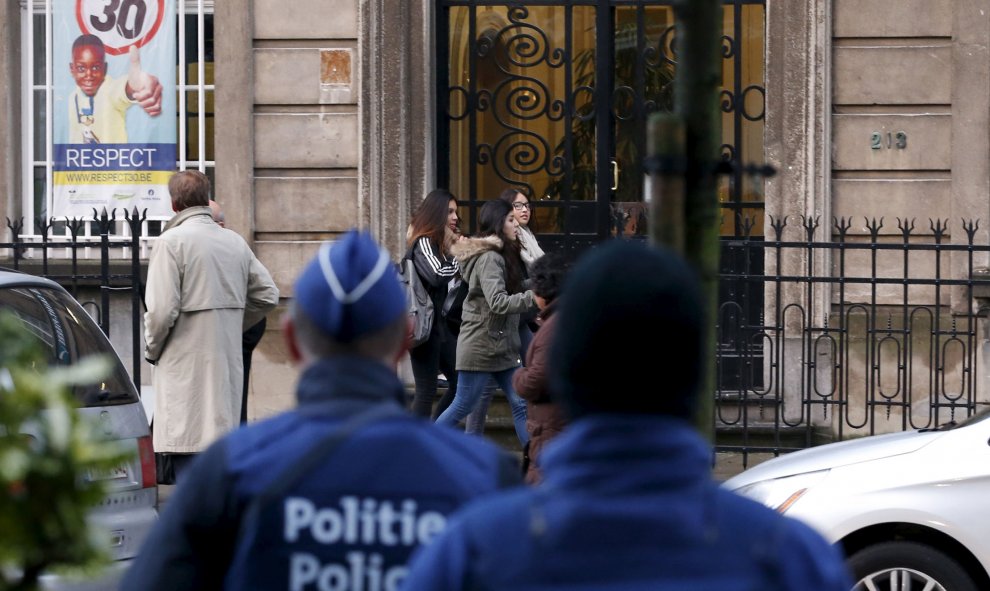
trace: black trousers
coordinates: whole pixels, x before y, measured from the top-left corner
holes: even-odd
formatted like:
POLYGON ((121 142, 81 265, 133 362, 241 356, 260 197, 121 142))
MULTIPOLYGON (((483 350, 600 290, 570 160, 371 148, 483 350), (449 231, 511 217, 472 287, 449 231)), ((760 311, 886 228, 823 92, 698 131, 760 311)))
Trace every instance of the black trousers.
POLYGON ((247 423, 247 408, 249 376, 251 367, 251 360, 253 351, 264 334, 266 327, 266 318, 261 320, 246 331, 242 333, 243 376, 242 401, 242 405, 240 417, 240 424, 243 425, 247 423))
POLYGON ((440 319, 431 336, 426 342, 410 351, 410 358, 415 384, 415 392, 412 405, 412 412, 419 416, 435 419, 452 402, 457 383, 457 373, 455 368, 456 346, 456 337, 452 334, 444 321, 440 319), (447 393, 434 411, 433 405, 437 397, 437 373, 443 373, 449 383, 447 393))

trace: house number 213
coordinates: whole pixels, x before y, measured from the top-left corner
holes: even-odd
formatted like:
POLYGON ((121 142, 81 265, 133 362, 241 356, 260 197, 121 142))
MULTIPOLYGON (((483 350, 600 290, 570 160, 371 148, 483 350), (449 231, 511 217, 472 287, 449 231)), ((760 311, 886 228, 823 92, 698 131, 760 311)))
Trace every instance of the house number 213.
POLYGON ((875 131, 871 133, 870 139, 871 145, 871 149, 876 150, 885 149, 907 149, 907 134, 903 131, 893 132, 889 132, 884 133, 875 131))

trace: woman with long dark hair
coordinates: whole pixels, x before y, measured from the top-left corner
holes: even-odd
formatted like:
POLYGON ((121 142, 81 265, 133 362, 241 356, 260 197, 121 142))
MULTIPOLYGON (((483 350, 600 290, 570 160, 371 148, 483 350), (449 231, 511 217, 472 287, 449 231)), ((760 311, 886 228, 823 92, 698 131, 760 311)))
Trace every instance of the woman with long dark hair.
MULTIPOLYGON (((537 241, 533 232, 529 227, 532 211, 529 199, 515 188, 507 188, 499 195, 499 199, 512 205, 514 218, 519 222, 518 235, 517 241, 521 258, 524 264, 527 278, 534 262, 544 255, 544 251, 537 241)), ((529 346, 533 338, 533 329, 531 324, 535 327, 535 314, 521 315, 519 324, 520 336, 520 358, 525 360, 529 346)))
POLYGON ((498 198, 512 205, 515 219, 519 222, 518 240, 521 256, 528 272, 536 260, 544 255, 544 251, 538 242, 530 226, 532 215, 532 207, 526 195, 514 188, 510 187, 502 191, 498 198))
MULTIPOLYGON (((527 281, 533 264, 544 255, 544 251, 538 243, 530 227, 532 209, 528 198, 514 187, 508 187, 497 197, 511 206, 515 220, 519 223, 516 243, 523 263, 527 281)), ((476 408, 468 418, 465 432, 476 434, 483 434, 488 410, 495 387, 489 384, 476 408)), ((520 352, 519 356, 525 366, 529 347, 534 337, 533 331, 536 326, 536 312, 519 315, 520 352)))
POLYGON ((523 289, 525 272, 517 240, 518 222, 514 219, 512 205, 500 200, 485 202, 479 213, 479 234, 477 238, 462 239, 450 249, 460 264, 462 276, 468 284, 468 292, 463 305, 461 326, 457 344, 456 367, 458 374, 458 384, 453 402, 436 421, 441 424, 456 424, 475 408, 489 379, 493 377, 509 400, 517 435, 523 446, 527 440, 525 403, 513 390, 512 375, 519 364, 519 316, 535 308, 533 292, 523 289))
POLYGON ((436 189, 428 194, 418 208, 412 218, 407 239, 407 256, 412 258, 419 275, 430 294, 435 310, 431 334, 427 341, 409 351, 415 386, 415 392, 412 405, 413 414, 434 418, 448 406, 457 386, 457 373, 455 367, 456 338, 439 314, 447 294, 448 284, 459 272, 458 264, 448 250, 459 238, 457 231, 459 222, 456 199, 448 190, 436 189), (441 371, 448 381, 448 395, 441 402, 434 415, 433 405, 436 398, 438 375, 441 371))

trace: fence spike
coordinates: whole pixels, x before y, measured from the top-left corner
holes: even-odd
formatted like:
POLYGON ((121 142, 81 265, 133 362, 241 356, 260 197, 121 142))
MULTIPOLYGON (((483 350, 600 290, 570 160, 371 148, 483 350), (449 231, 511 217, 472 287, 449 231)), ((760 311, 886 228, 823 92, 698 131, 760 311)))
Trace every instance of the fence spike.
POLYGON ((124 214, 125 218, 129 221, 133 219, 142 222, 146 220, 147 216, 147 208, 141 211, 140 212, 135 205, 131 211, 124 209, 124 214))
POLYGON ((871 219, 872 218, 865 218, 866 223, 866 227, 870 232, 872 240, 875 242, 877 241, 880 229, 882 229, 884 225, 884 217, 882 216, 878 223, 875 217, 871 219))
POLYGON ((820 223, 820 215, 813 218, 811 216, 801 215, 802 221, 802 225, 806 232, 806 238, 808 242, 812 242, 814 239, 814 233, 820 223))
POLYGON ((782 240, 783 231, 787 224, 787 216, 786 215, 778 219, 771 215, 770 216, 770 226, 774 231, 775 236, 775 240, 779 241, 782 240))
POLYGON ((963 228, 967 235, 968 239, 968 244, 973 245, 976 233, 979 227, 979 220, 977 219, 966 220, 965 218, 961 220, 963 228))
POLYGON ((105 205, 100 213, 93 207, 93 222, 97 224, 100 230, 100 235, 109 234, 111 225, 116 219, 116 208, 112 209, 109 213, 105 205))
POLYGON ((935 218, 933 221, 930 217, 930 227, 934 235, 937 244, 941 242, 948 227, 948 217, 944 221, 940 218, 935 218))
POLYGON ((847 232, 851 226, 851 218, 847 219, 845 216, 838 218, 833 216, 833 225, 839 236, 839 241, 844 243, 847 232))
POLYGON ((743 232, 744 237, 748 239, 751 237, 752 229, 756 226, 752 216, 747 216, 745 217, 741 217, 741 224, 743 232))
POLYGON ((13 238, 15 242, 23 229, 24 221, 24 217, 17 218, 13 220, 9 217, 7 217, 7 226, 13 234, 13 238))
POLYGON ((47 238, 49 230, 53 227, 55 220, 54 216, 46 220, 40 219, 36 220, 35 223, 36 227, 42 235, 44 240, 47 238))
POLYGON ((909 222, 907 218, 896 217, 898 227, 901 232, 905 242, 908 242, 910 235, 915 228, 915 218, 911 218, 909 222))
POLYGON ((77 242, 79 233, 83 227, 85 223, 84 219, 80 217, 76 217, 67 219, 67 227, 69 228, 72 238, 73 242, 77 242))

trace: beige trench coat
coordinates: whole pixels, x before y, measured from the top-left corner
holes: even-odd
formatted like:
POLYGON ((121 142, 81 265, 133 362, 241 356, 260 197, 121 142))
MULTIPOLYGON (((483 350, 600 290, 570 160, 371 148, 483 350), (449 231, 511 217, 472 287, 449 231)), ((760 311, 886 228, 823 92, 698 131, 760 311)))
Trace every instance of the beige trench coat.
POLYGON ((241 338, 243 330, 252 326, 278 303, 278 291, 270 275, 239 235, 214 223, 209 207, 192 207, 184 210, 171 219, 154 245, 149 264, 146 292, 145 335, 147 360, 156 363, 152 381, 156 393, 153 442, 155 451, 170 453, 197 453, 239 424, 243 375, 241 338))

